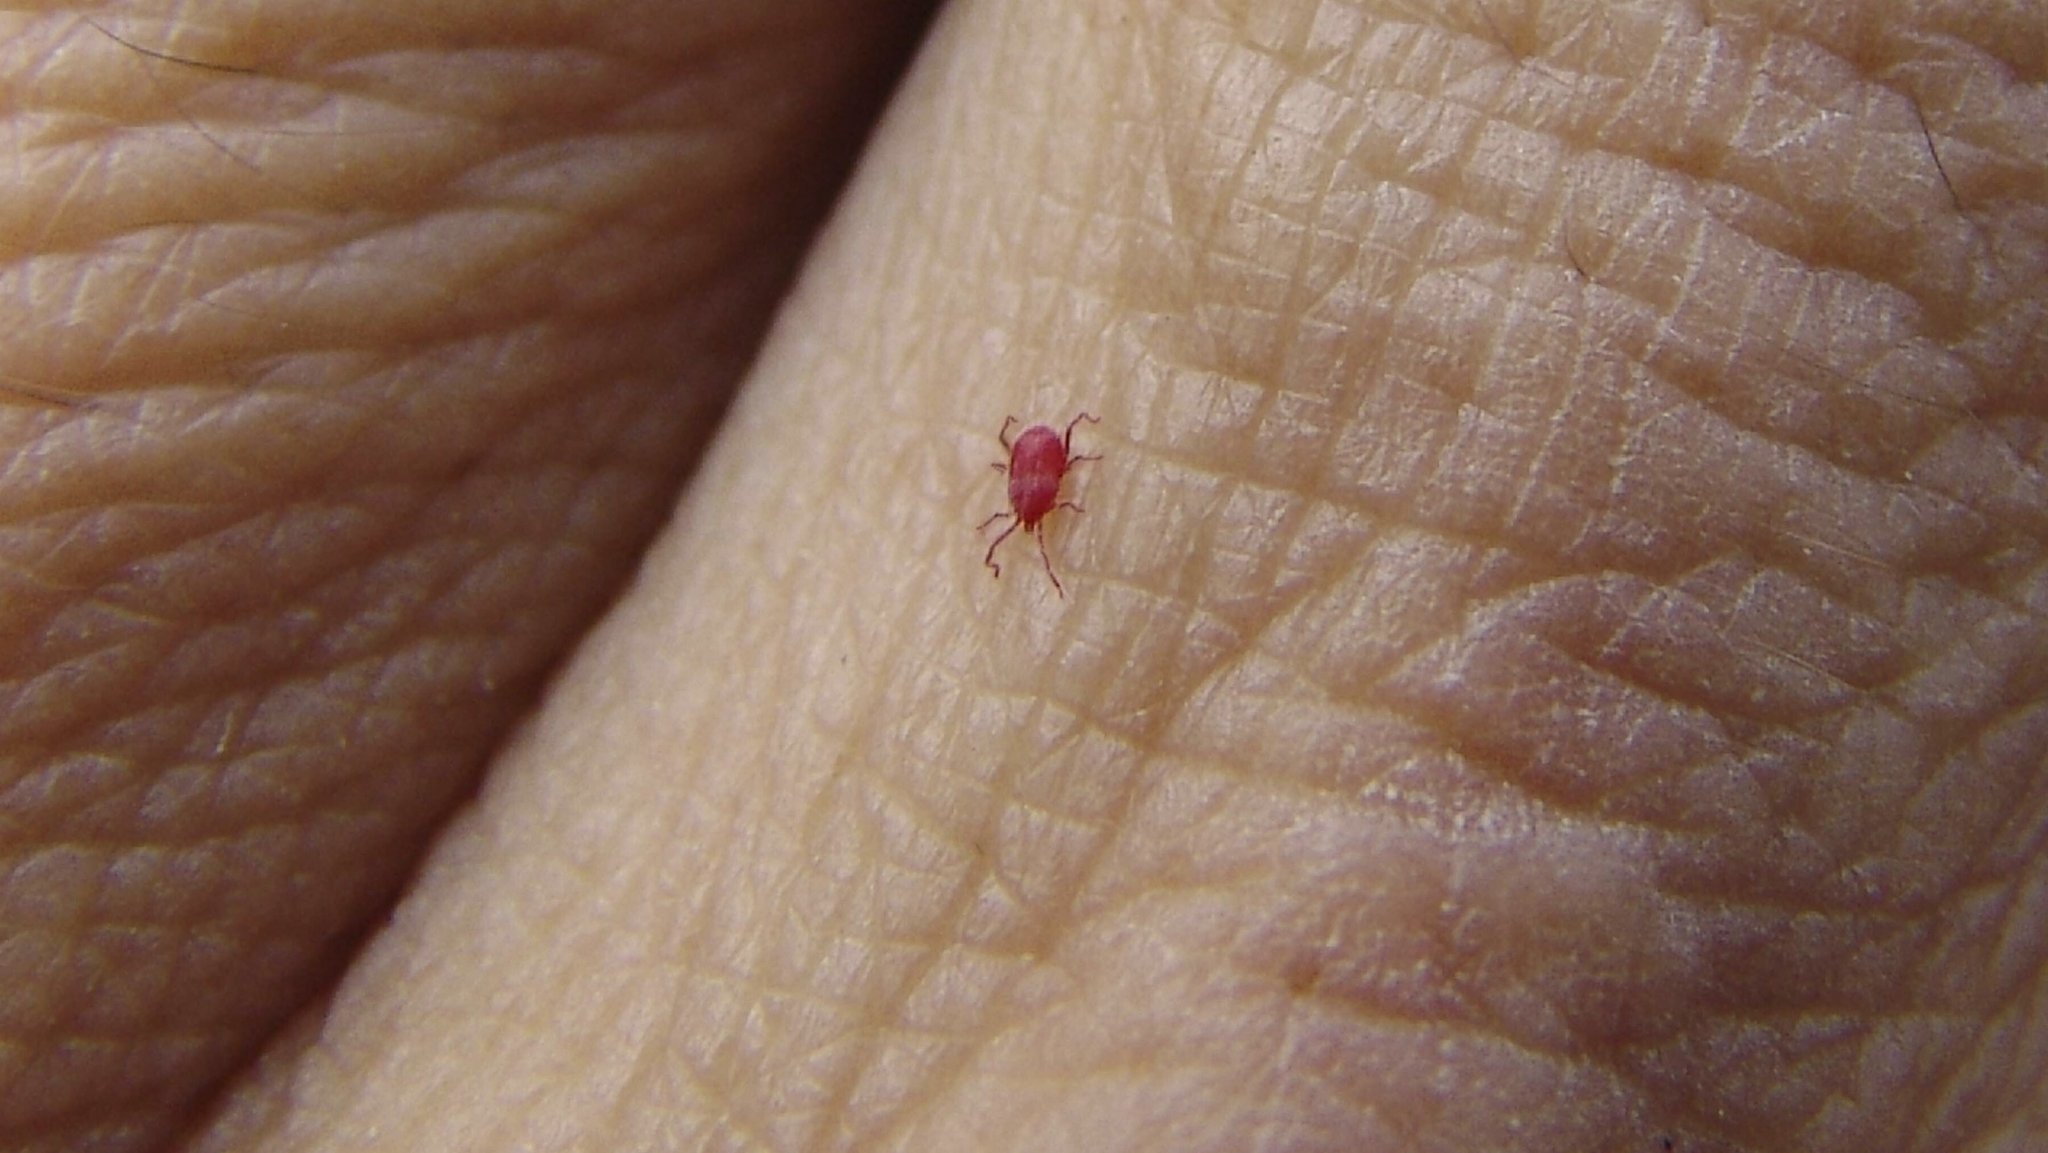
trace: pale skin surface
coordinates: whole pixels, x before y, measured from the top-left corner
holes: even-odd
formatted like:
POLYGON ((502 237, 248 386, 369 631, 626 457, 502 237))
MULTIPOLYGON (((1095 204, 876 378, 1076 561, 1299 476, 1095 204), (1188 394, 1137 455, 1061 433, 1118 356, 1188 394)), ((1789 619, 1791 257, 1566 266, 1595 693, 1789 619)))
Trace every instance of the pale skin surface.
POLYGON ((310 1003, 184 1142, 199 1149, 866 1149, 2025 1150, 2048 1140, 2048 389, 2048 27, 2029 9, 1767 4, 1046 4, 990 0, 949 9, 914 67, 670 526, 452 825, 433 826, 506 713, 481 686, 534 673, 612 583, 739 355, 719 342, 772 293, 774 261, 726 238, 776 234, 775 166, 858 87, 804 31, 851 44, 849 6, 676 30, 677 14, 323 9, 278 43, 178 38, 192 14, 108 30, 183 55, 236 62, 375 61, 313 70, 342 97, 233 92, 79 29, 101 64, 7 67, 98 100, 94 68, 149 70, 99 116, 151 123, 143 179, 92 189, 90 152, 6 203, 10 268, 7 627, 9 772, 0 1129, 10 1147, 161 1148, 200 1092, 333 966, 348 965, 335 997, 310 1003), (1085 407, 1077 516, 1046 521, 1067 601, 1022 553, 992 582, 971 529, 1003 501, 994 435, 1007 415, 1060 424, 1085 407), (357 953, 333 936, 375 912, 410 844, 433 851, 385 926, 357 953), (118 655, 138 618, 170 630, 124 677, 118 655), (709 107, 735 127, 703 136, 674 126, 709 107), (560 114, 531 138, 476 129, 560 114), (542 563, 561 536, 584 540, 577 564, 542 563))

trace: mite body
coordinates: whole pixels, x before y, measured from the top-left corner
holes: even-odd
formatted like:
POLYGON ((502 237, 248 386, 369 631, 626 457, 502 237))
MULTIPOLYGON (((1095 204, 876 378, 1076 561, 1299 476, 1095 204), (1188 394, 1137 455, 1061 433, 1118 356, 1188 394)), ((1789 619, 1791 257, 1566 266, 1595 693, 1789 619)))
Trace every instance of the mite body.
POLYGON ((1063 434, 1046 425, 1030 425, 1012 442, 1007 434, 1018 418, 1008 417, 997 439, 1008 452, 1008 463, 995 463, 990 466, 1008 475, 1009 510, 996 513, 980 524, 978 532, 1005 518, 1011 522, 990 545, 983 563, 999 578, 1001 567, 994 559, 997 548, 1020 528, 1037 539, 1041 559, 1057 593, 1063 598, 1065 593, 1047 553, 1042 528, 1043 519, 1055 509, 1068 509, 1077 513, 1085 511, 1076 502, 1060 499, 1061 485, 1070 469, 1081 463, 1100 459, 1099 455, 1075 455, 1072 446, 1073 431, 1081 422, 1098 423, 1097 418, 1083 411, 1070 422, 1063 434))

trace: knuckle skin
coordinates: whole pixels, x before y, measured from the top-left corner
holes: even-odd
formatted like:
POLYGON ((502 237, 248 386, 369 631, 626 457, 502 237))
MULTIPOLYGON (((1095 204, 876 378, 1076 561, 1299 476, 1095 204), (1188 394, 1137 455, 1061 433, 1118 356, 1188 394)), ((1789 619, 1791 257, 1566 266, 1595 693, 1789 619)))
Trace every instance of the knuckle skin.
POLYGON ((340 968, 553 663, 607 601, 662 518, 786 280, 804 233, 916 14, 909 9, 777 5, 681 23, 658 5, 630 4, 563 28, 544 16, 359 12, 345 20, 288 9, 206 23, 51 12, 26 18, 0 51, 22 163, 0 207, 0 251, 0 287, 18 322, 0 356, 0 1063, 0 1148, 152 1149, 166 1143, 213 1086, 340 968), (468 52, 416 52, 417 43, 466 43, 468 52))
MULTIPOLYGON (((1949 282, 1959 226, 1912 121, 1843 113, 1833 50, 1735 18, 1704 28, 1689 5, 1490 5, 1455 28, 1363 5, 1155 5, 1161 44, 1043 43, 1087 26, 1053 6, 956 8, 997 66, 940 69, 938 134, 911 147, 998 179, 891 179, 906 230, 853 228, 836 272, 855 285, 909 251, 931 254, 927 290, 831 294, 847 332, 803 333, 794 382, 749 418, 801 434, 904 412, 901 341, 1003 356, 980 373, 931 357, 933 396, 1012 371, 1021 341, 985 339, 1015 285, 961 303, 952 289, 986 274, 990 221, 1061 298, 1122 307, 1100 345, 1045 331, 1044 375, 1100 369, 1133 332, 1133 453, 1115 498, 1147 519, 1114 536, 1121 579, 1061 630, 976 631, 872 554, 898 504, 805 481, 899 461, 857 435, 806 440, 804 456, 734 453, 733 502, 701 510, 691 571, 726 593, 637 618, 646 665, 697 669, 618 690, 617 728, 660 734, 640 791, 595 790, 552 769, 590 756, 570 723, 472 843, 545 883, 514 893, 455 876, 412 907, 423 929, 382 956, 405 979, 354 1016, 356 1048, 308 1074, 307 1144, 400 1117, 450 1144, 530 1133, 744 1136, 789 1147, 1026 1148, 1054 1131, 1090 1148, 1533 1148, 1860 1149, 2041 1122, 2042 759, 2039 451, 2039 330, 1986 340, 2010 360, 1986 366, 1908 321, 1949 282), (418 1045, 382 1047, 376 1026, 424 1010, 471 1027, 460 1095, 418 1045), (1923 180, 1884 183, 1884 211, 1850 212, 1814 156, 1862 157, 1923 180), (751 613, 762 571, 811 572, 809 618, 765 635, 751 613), (873 604, 914 604, 926 635, 851 631, 873 604), (592 1119, 553 1093, 562 1077, 621 1088, 592 1119), (662 892, 670 904, 604 901, 560 879, 565 861, 609 894, 662 892), (1042 155, 1104 169, 1010 175, 1042 155), (1043 115, 1020 114, 1014 93, 1060 93, 1043 115), (1782 59, 1831 69, 1804 93, 1782 59), (728 660, 675 661, 675 635, 728 660), (597 940, 624 964, 588 964, 597 940)), ((2043 121, 2012 114, 1981 136, 2033 141, 2043 121)), ((1952 159, 1959 195, 1985 171, 1952 159)))
MULTIPOLYGON (((1042 665, 1001 650, 1020 687, 1086 741, 1172 747, 1134 776, 1199 780, 1201 801, 1115 833, 1130 858, 1155 835, 1160 871, 1188 881, 1192 907, 1246 876, 1240 912, 1211 938, 1172 919, 1103 927, 1104 972, 1146 974, 1073 1008, 1063 1025, 1086 1037, 1091 1010, 1147 1006, 1152 1024, 1101 1043, 1108 1074, 1196 1046, 1212 1022, 1167 991, 1198 983, 1206 960, 1271 928, 1249 953, 1286 987, 1245 1015, 1313 1053, 1351 1048, 1334 1093, 1396 1109, 1449 1072, 1500 1090, 1585 1076, 1584 1097, 1543 1092, 1515 1102, 1606 1147, 1631 1107, 1694 1119, 1720 1147, 1861 1147, 1826 1126, 1901 1133, 1952 1091, 1944 1132, 2041 1123, 2044 878, 2048 513, 2039 205, 1999 203, 2016 186, 2040 188, 2048 131, 2038 80, 2039 18, 1989 12, 1925 57, 1921 13, 1852 7, 1697 12, 1678 5, 1499 5, 1428 14, 1370 6, 1233 4, 1167 14, 1102 56, 1145 61, 1142 83, 1097 60, 1118 103, 1114 131, 1072 118, 1115 162, 918 206, 921 219, 1025 220, 1004 251, 1051 251, 1030 225, 1035 198, 1090 189, 1087 224, 1124 242, 1071 246, 1030 274, 1143 319, 1062 359, 1061 331, 1040 350, 1048 378, 1129 365, 1156 458, 1130 470, 1124 504, 1158 511, 1122 542, 1123 600, 1042 665), (1163 937, 1192 972, 1163 974, 1143 944, 1163 937), (1270 878, 1278 828, 1306 879, 1270 878), (1616 1106, 1593 1120, 1569 1114, 1587 1099, 1616 1106), (1182 860, 1197 829, 1206 868, 1182 860)), ((990 116, 923 147, 1008 172, 1039 140, 990 116)), ((1005 56, 1004 90, 1085 90, 1087 46, 1069 43, 1042 72, 1005 56)), ((1030 1065, 1064 1026, 1036 1005, 1012 1053, 1025 1077, 1082 1075, 1030 1065)), ((1241 1064, 1217 1058, 1216 1094, 1270 1071, 1258 1044, 1241 1064)), ((1157 874, 1104 904, 1175 903, 1157 874)), ((1532 1115, 1474 1107, 1456 1122, 1532 1115)))

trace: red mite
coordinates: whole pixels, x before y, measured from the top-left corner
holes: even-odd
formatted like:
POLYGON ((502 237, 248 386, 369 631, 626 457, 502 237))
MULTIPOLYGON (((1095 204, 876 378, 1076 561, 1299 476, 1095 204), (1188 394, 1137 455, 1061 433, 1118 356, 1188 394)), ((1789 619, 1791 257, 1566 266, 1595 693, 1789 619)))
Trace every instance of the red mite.
POLYGON ((1073 455, 1071 442, 1074 429, 1083 421, 1097 424, 1099 419, 1082 411, 1067 425, 1064 435, 1045 425, 1028 426, 1012 443, 1008 435, 1010 427, 1018 422, 1014 416, 1007 418, 998 438, 1009 454, 1008 464, 995 463, 990 466, 1008 475, 1009 510, 992 515, 977 528, 978 532, 1007 517, 1011 522, 990 545, 984 562, 999 579, 1001 566, 994 561, 995 550, 1019 528, 1037 537, 1040 555, 1049 577, 1062 600, 1065 594, 1046 551, 1041 522, 1053 509, 1069 509, 1077 513, 1085 511, 1076 502, 1059 500, 1060 487, 1069 470, 1080 463, 1099 460, 1099 455, 1073 455))

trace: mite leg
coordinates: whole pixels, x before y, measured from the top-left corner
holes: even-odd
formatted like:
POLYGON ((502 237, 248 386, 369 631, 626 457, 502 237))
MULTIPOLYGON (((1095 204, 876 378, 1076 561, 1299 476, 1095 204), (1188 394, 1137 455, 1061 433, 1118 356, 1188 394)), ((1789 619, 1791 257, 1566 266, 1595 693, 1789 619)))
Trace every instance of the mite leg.
POLYGON ((1055 572, 1045 545, 1045 535, 1042 529, 1034 534, 1037 538, 1038 547, 1045 570, 1054 585, 1056 592, 1063 601, 1064 589, 1055 572))
POLYGON ((996 549, 1011 535, 1016 531, 1020 523, 1010 513, 998 513, 983 524, 982 529, 996 520, 1011 515, 1011 522, 990 545, 983 563, 992 570, 995 578, 1000 578, 1000 565, 993 560, 996 549))
POLYGON ((1007 452, 1012 446, 1008 436, 1009 430, 1014 424, 1019 423, 1018 419, 1013 416, 1008 416, 998 435, 999 442, 1007 452))
MULTIPOLYGON (((1083 411, 1076 416, 1067 427, 1063 441, 1063 449, 1071 459, 1071 439, 1074 429, 1084 420, 1090 423, 1100 423, 1099 418, 1083 411)), ((1098 459, 1094 457, 1085 457, 1081 459, 1098 459)))

